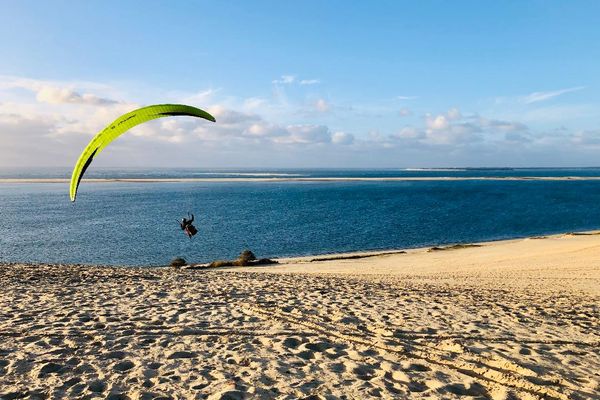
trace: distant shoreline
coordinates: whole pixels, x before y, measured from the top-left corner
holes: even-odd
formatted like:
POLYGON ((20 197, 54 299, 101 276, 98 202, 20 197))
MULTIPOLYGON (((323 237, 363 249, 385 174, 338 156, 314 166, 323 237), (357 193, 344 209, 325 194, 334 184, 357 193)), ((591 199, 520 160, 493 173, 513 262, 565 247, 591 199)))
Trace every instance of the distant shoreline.
MULTIPOLYGON (((94 183, 200 183, 219 182, 361 182, 376 181, 380 182, 387 181, 391 182, 396 181, 507 181, 593 181, 600 180, 600 176, 544 176, 496 177, 490 176, 488 177, 282 177, 260 178, 95 178, 83 179, 83 182, 94 183)), ((71 180, 64 178, 0 178, 0 184, 43 183, 69 183, 71 180)))
MULTIPOLYGON (((387 256, 395 256, 403 254, 411 254, 439 252, 472 248, 486 247, 492 245, 499 245, 530 240, 556 239, 572 237, 577 237, 600 236, 600 230, 586 230, 584 231, 574 231, 505 238, 494 240, 477 241, 464 243, 449 243, 416 247, 395 248, 376 250, 363 250, 306 255, 285 257, 271 257, 278 262, 278 264, 255 267, 252 268, 276 268, 288 264, 320 263, 333 261, 354 260, 368 258, 387 256)), ((236 270, 244 267, 226 267, 225 269, 236 270)))
MULTIPOLYGON (((571 231, 527 236, 522 236, 461 243, 461 242, 425 245, 426 246, 367 250, 344 251, 327 253, 319 253, 291 256, 270 256, 276 262, 272 264, 239 267, 235 266, 213 267, 208 267, 209 263, 191 263, 181 269, 230 270, 249 270, 280 269, 290 264, 298 265, 303 264, 317 264, 322 265, 339 262, 410 254, 411 255, 429 253, 446 253, 447 251, 503 245, 532 240, 553 240, 571 237, 600 237, 600 230, 571 231)), ((168 265, 110 265, 87 263, 65 263, 47 262, 13 261, 9 262, 0 260, 0 267, 10 265, 51 266, 97 268, 153 269, 172 268, 168 265)))

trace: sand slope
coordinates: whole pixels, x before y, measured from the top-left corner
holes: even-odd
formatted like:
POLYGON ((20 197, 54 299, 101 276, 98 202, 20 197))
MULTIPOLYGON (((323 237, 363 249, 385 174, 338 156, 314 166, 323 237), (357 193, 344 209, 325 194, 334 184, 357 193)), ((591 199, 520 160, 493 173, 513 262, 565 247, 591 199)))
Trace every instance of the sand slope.
POLYGON ((11 265, 0 266, 0 398, 129 398, 133 399, 186 398, 235 399, 241 398, 314 399, 412 398, 575 399, 600 398, 600 235, 564 236, 493 243, 478 247, 430 252, 425 250, 359 259, 312 262, 298 258, 276 267, 204 271, 11 265))

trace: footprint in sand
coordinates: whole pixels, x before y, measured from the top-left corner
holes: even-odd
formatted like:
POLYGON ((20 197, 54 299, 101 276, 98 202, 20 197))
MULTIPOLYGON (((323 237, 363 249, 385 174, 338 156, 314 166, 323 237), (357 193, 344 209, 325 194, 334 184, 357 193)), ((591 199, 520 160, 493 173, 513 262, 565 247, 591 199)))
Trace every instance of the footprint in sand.
POLYGON ((161 397, 160 396, 157 393, 149 392, 141 392, 138 398, 138 400, 155 400, 161 397))
POLYGON ((60 364, 52 362, 49 362, 44 365, 43 365, 39 371, 38 376, 39 377, 41 378, 49 374, 55 373, 59 373, 63 370, 64 366, 60 364))
POLYGON ((423 392, 427 390, 428 390, 428 386, 424 383, 419 381, 412 381, 407 383, 407 386, 410 392, 423 392))
POLYGON ((379 355, 379 351, 378 351, 374 349, 367 349, 367 350, 359 352, 360 355, 366 357, 375 357, 379 355))
POLYGON ((236 390, 232 391, 228 391, 219 393, 216 393, 208 397, 209 400, 240 400, 244 399, 244 393, 236 390))
POLYGON ((114 394, 109 394, 106 398, 106 400, 130 400, 130 399, 126 394, 122 393, 112 393, 114 394))
POLYGON ((93 320, 93 317, 92 317, 88 315, 83 315, 78 318, 80 323, 85 323, 89 322, 93 320))
POLYGON ((329 366, 329 370, 335 373, 341 373, 345 372, 346 368, 346 366, 342 363, 334 363, 330 365, 329 366))
POLYGON ((329 349, 324 352, 324 355, 328 358, 332 360, 335 360, 341 357, 345 357, 348 353, 339 346, 337 346, 329 349))
POLYGON ((310 360, 315 358, 314 352, 310 350, 305 350, 297 353, 296 356, 297 356, 305 360, 310 360))
POLYGON ((135 365, 132 361, 128 360, 124 360, 115 364, 112 369, 119 372, 125 372, 133 368, 135 365))
POLYGON ((288 348, 297 348, 302 342, 301 340, 295 337, 287 337, 287 338, 283 340, 283 346, 287 347, 288 348))
POLYGON ((305 348, 312 351, 317 352, 322 352, 332 347, 331 343, 325 342, 318 342, 314 343, 308 343, 304 345, 305 348))
POLYGON ((194 358, 198 355, 194 352, 182 351, 175 351, 168 356, 168 359, 185 359, 194 358))
POLYGON ((155 397, 151 400, 173 400, 173 398, 168 396, 158 396, 156 397, 155 397))
POLYGON ((104 381, 100 380, 94 380, 88 383, 88 389, 92 392, 97 393, 101 393, 105 391, 107 387, 106 383, 104 381))
POLYGON ((30 393, 27 392, 13 391, 12 392, 0 393, 0 399, 7 400, 19 399, 27 397, 30 393))
POLYGON ((73 385, 70 390, 70 394, 73 396, 76 396, 80 394, 86 389, 87 385, 86 385, 82 383, 78 383, 74 385, 73 385))
POLYGON ((442 387, 438 389, 438 392, 445 393, 451 393, 455 395, 462 396, 481 396, 486 398, 489 397, 489 393, 485 387, 478 383, 475 382, 468 386, 468 387, 461 383, 450 384, 442 387))
POLYGON ((81 375, 88 373, 96 373, 97 371, 92 365, 85 363, 83 364, 79 365, 72 371, 76 374, 81 375))
POLYGON ((375 369, 368 365, 358 365, 358 366, 354 368, 352 372, 356 375, 358 379, 365 380, 370 380, 374 378, 375 376, 375 369))
POLYGON ((65 381, 61 387, 64 391, 65 390, 81 382, 81 378, 77 377, 73 377, 65 381))
POLYGON ((193 384, 195 385, 191 386, 191 389, 195 390, 199 390, 203 389, 208 386, 209 386, 209 383, 207 382, 201 382, 203 383, 193 384))
POLYGON ((157 362, 152 362, 148 364, 147 367, 152 370, 157 370, 164 364, 157 362))
POLYGON ((157 377, 159 373, 158 372, 156 369, 144 369, 142 373, 143 377, 148 380, 149 379, 151 379, 157 377))
POLYGON ((406 369, 410 371, 421 372, 426 372, 431 370, 432 369, 427 366, 422 364, 411 363, 406 369))
POLYGON ((41 340, 42 339, 40 336, 34 335, 30 335, 32 336, 26 336, 22 338, 21 339, 22 342, 27 343, 36 342, 41 340))
POLYGON ((526 347, 522 347, 519 351, 519 354, 524 355, 530 355, 531 353, 531 349, 530 349, 526 347))
POLYGON ((114 359, 123 360, 127 355, 127 353, 123 351, 112 351, 105 354, 104 357, 108 359, 114 359))

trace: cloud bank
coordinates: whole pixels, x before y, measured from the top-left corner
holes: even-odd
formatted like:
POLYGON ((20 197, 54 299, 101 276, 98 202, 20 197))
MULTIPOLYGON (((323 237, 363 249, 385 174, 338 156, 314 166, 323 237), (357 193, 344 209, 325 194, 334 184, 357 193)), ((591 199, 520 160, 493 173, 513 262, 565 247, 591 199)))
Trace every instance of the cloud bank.
MULTIPOLYGON (((159 102, 177 102, 193 104, 209 111, 217 118, 217 124, 191 118, 172 118, 156 120, 135 128, 115 141, 97 160, 98 166, 247 167, 375 167, 513 165, 551 165, 553 155, 574 164, 579 160, 593 164, 596 157, 592 150, 600 145, 600 134, 597 128, 550 130, 537 128, 518 120, 481 115, 454 107, 442 112, 419 112, 414 109, 390 107, 376 112, 360 105, 334 106, 327 96, 290 97, 283 91, 275 91, 273 95, 241 98, 225 93, 220 89, 207 89, 167 95, 130 92, 99 82, 61 82, 15 77, 0 76, 0 166, 70 166, 93 135, 118 116, 143 105, 159 102), (148 98, 148 103, 140 104, 133 99, 148 98)), ((283 75, 271 82, 278 87, 293 85, 298 89, 320 83, 319 79, 300 79, 294 75, 283 75)), ((553 92, 536 92, 527 96, 525 103, 532 104, 582 89, 577 87, 553 92)))
POLYGON ((584 89, 586 87, 580 86, 575 87, 558 90, 552 91, 538 92, 534 92, 528 95, 523 97, 522 101, 527 104, 535 103, 552 99, 567 93, 574 92, 584 89))

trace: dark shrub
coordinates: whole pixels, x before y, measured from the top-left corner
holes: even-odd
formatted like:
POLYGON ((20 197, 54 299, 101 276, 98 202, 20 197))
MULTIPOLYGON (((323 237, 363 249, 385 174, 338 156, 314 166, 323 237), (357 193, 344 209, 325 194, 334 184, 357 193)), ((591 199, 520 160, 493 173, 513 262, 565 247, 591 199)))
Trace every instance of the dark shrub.
POLYGON ((236 265, 235 262, 230 261, 226 260, 217 260, 212 262, 207 266, 211 268, 216 267, 221 267, 232 266, 236 265))
POLYGON ((178 258, 175 258, 171 261, 170 266, 175 267, 181 267, 187 265, 187 264, 186 260, 180 257, 176 257, 178 258))
POLYGON ((239 266, 249 266, 256 265, 273 264, 278 262, 276 261, 264 258, 259 260, 258 261, 252 251, 248 250, 244 250, 240 255, 238 259, 233 261, 223 260, 218 260, 214 261, 207 266, 210 267, 216 267, 239 266))
POLYGON ((236 263, 236 265, 243 266, 247 266, 248 264, 249 266, 252 261, 256 260, 256 258, 252 251, 248 250, 244 250, 240 255, 236 263))
POLYGON ((274 264, 278 264, 278 261, 265 258, 263 258, 254 262, 253 265, 261 265, 274 264))

